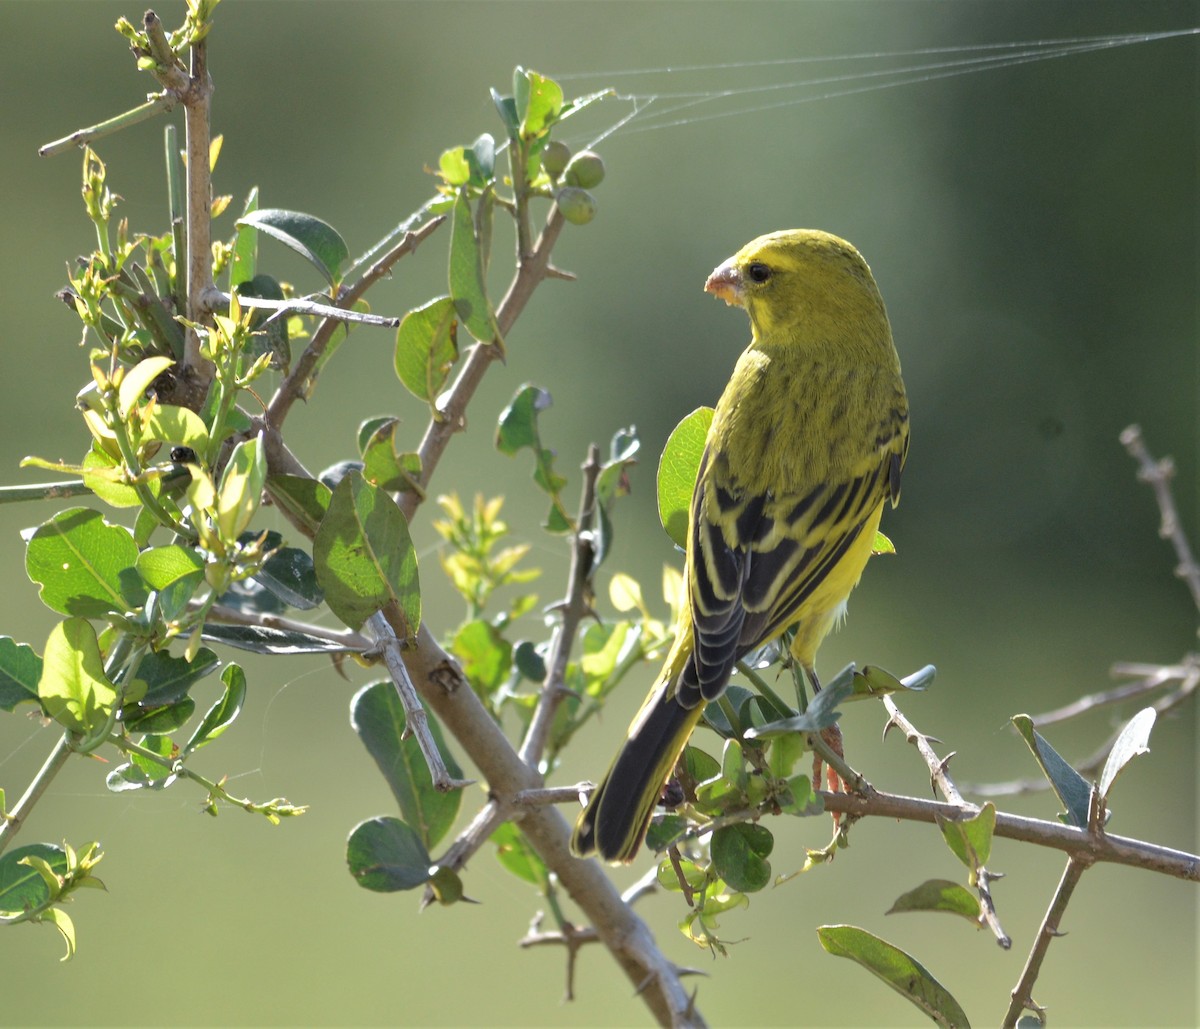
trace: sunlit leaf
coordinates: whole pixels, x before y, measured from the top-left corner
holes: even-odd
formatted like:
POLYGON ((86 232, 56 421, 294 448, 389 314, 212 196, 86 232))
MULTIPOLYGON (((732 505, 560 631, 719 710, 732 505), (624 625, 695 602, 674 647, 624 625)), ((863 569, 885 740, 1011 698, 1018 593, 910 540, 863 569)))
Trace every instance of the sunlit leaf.
POLYGON ((670 434, 660 459, 657 476, 658 505, 660 521, 669 536, 677 546, 686 549, 687 527, 692 496, 713 415, 712 408, 702 407, 685 417, 670 434))
POLYGON ((951 1029, 969 1029, 969 1021, 956 1000, 922 965, 904 951, 860 928, 847 925, 820 926, 817 931, 820 944, 829 953, 854 960, 907 999, 938 1025, 951 1029))
POLYGON ((349 258, 349 250, 342 236, 329 224, 311 215, 299 212, 266 208, 247 212, 236 223, 240 226, 251 226, 277 240, 303 256, 324 276, 332 287, 339 281, 341 265, 349 258))

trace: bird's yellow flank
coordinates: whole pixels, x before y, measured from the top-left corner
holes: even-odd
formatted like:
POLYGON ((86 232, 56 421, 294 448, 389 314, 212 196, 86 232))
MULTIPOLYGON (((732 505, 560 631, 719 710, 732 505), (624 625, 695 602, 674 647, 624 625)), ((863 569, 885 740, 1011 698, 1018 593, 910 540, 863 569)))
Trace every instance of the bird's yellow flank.
POLYGON ((885 308, 871 271, 857 250, 845 240, 818 230, 786 230, 758 237, 717 268, 705 283, 706 291, 748 312, 752 334, 715 409, 690 508, 686 564, 686 601, 675 642, 618 755, 577 821, 571 847, 581 856, 595 852, 608 861, 633 860, 664 786, 707 702, 722 694, 737 660, 793 627, 792 652, 816 687, 814 660, 818 646, 840 616, 867 563, 885 502, 897 502, 909 438, 907 398, 885 308))

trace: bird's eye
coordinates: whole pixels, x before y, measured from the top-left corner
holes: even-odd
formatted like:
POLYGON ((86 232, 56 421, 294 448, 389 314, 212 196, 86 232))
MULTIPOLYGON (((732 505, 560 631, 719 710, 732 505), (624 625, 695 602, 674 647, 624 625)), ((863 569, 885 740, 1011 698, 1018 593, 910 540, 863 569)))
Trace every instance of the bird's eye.
POLYGON ((747 271, 750 279, 756 283, 762 283, 767 281, 771 275, 771 269, 766 265, 760 262, 754 262, 749 265, 747 271))

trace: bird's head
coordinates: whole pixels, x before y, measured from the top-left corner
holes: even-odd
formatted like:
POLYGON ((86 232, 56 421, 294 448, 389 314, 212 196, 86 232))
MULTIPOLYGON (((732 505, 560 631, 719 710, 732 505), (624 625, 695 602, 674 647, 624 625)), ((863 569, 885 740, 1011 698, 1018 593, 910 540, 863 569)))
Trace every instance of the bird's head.
MULTIPOLYGON (((889 346, 891 341, 882 300, 868 265, 853 245, 838 237, 819 230, 802 229, 773 232, 753 240, 714 270, 705 283, 705 290, 729 304, 745 308, 750 318, 756 340, 808 340, 828 345, 845 336, 862 339, 864 329, 882 327, 889 346)), ((866 338, 879 337, 879 331, 867 331, 866 338)))

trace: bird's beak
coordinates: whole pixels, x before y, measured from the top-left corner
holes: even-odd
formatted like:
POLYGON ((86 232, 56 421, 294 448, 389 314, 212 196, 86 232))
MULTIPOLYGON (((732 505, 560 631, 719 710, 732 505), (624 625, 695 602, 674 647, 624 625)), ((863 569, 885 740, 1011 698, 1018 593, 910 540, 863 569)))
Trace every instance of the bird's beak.
POLYGON ((704 287, 705 291, 725 301, 728 306, 742 306, 742 280, 740 272, 731 258, 715 269, 707 279, 704 287))

